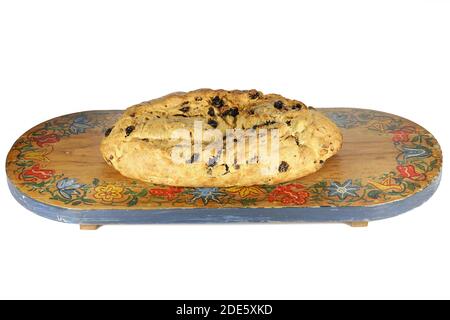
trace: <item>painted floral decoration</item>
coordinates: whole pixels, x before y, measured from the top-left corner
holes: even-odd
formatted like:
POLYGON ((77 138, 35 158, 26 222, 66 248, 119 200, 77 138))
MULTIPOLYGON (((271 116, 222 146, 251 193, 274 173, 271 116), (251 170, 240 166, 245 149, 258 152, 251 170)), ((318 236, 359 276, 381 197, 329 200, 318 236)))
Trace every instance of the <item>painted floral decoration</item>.
POLYGON ((78 134, 85 133, 87 129, 91 128, 90 127, 90 124, 88 118, 84 115, 80 115, 82 116, 77 116, 70 125, 68 131, 73 134, 78 134))
POLYGON ((410 135, 414 133, 415 132, 415 128, 411 126, 406 126, 396 130, 392 130, 393 138, 392 136, 392 141, 395 143, 404 143, 409 141, 410 137, 410 135))
POLYGON ((43 135, 31 137, 31 140, 35 142, 39 147, 43 147, 46 145, 55 143, 59 142, 60 138, 55 134, 47 134, 43 135))
POLYGON ((352 180, 350 179, 341 184, 338 182, 331 182, 330 186, 328 188, 328 195, 331 197, 336 196, 340 199, 343 200, 347 198, 349 196, 354 197, 358 197, 357 193, 360 189, 360 187, 352 184, 352 180))
POLYGON ((110 184, 106 185, 101 185, 94 188, 94 198, 101 200, 105 202, 114 202, 122 199, 124 196, 123 191, 124 193, 124 189, 123 187, 110 184))
POLYGON ((239 187, 232 187, 226 188, 226 191, 233 193, 239 194, 240 198, 245 198, 253 196, 257 196, 264 193, 264 191, 261 187, 257 186, 243 186, 239 187))
POLYGON ((59 193, 62 197, 66 199, 71 200, 74 195, 80 195, 81 193, 80 189, 84 186, 83 185, 78 183, 76 179, 64 178, 63 178, 56 183, 56 187, 59 193))
POLYGON ((413 165, 401 166, 401 165, 396 167, 402 177, 414 180, 424 180, 426 179, 426 175, 422 173, 418 173, 413 165))
POLYGON ((193 188, 195 189, 188 190, 188 192, 187 193, 192 195, 192 197, 190 200, 192 203, 200 199, 204 205, 207 205, 210 201, 214 201, 215 202, 220 203, 220 197, 226 195, 226 193, 219 190, 221 189, 217 188, 193 188))
POLYGON ((34 164, 31 168, 24 170, 21 176, 23 180, 28 181, 48 180, 49 179, 54 175, 54 170, 44 169, 41 168, 39 164, 35 165, 34 164))
POLYGON ((286 205, 294 204, 295 205, 305 205, 310 195, 309 192, 306 191, 304 186, 300 184, 288 184, 286 185, 282 185, 278 186, 270 193, 268 198, 269 202, 274 202, 278 201, 286 205))
POLYGON ((175 199, 179 193, 181 193, 184 189, 180 187, 173 187, 169 186, 168 188, 154 188, 149 190, 149 193, 154 196, 161 197, 162 197, 169 201, 175 199))

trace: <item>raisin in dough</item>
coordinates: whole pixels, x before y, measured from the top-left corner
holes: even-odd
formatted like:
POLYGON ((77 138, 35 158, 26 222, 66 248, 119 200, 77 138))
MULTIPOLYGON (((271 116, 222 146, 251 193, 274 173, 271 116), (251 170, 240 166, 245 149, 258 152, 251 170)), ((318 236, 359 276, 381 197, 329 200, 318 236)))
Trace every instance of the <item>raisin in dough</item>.
POLYGON ((267 94, 254 90, 243 91, 237 90, 233 91, 202 89, 186 93, 176 92, 163 97, 129 107, 111 129, 106 130, 104 139, 101 144, 101 152, 106 162, 125 176, 156 184, 193 187, 219 187, 267 184, 276 184, 299 178, 319 170, 326 160, 338 152, 342 144, 342 135, 335 124, 319 112, 305 106, 302 102, 288 99, 276 94, 267 94), (277 128, 279 133, 279 163, 275 171, 268 175, 262 173, 261 166, 265 165, 254 159, 248 163, 228 163, 225 156, 205 160, 201 162, 195 160, 198 154, 191 154, 191 160, 178 164, 173 162, 171 156, 172 148, 181 141, 170 139, 174 129, 187 129, 192 136, 194 129, 194 121, 202 121, 203 130, 217 127, 225 136, 225 130, 234 128, 249 129, 270 129, 277 128))

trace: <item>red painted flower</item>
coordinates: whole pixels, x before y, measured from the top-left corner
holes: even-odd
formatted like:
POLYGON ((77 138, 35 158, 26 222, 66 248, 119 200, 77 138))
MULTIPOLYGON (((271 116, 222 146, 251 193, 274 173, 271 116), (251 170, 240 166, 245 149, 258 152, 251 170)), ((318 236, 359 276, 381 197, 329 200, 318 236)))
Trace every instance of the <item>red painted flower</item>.
POLYGON ((22 179, 26 181, 37 181, 38 179, 42 180, 46 180, 50 179, 53 175, 54 174, 54 170, 45 169, 41 169, 39 165, 35 165, 29 169, 23 171, 21 175, 22 179))
POLYGON ((284 204, 291 204, 302 205, 306 203, 309 197, 309 193, 304 190, 304 186, 299 184, 291 184, 287 185, 277 186, 269 195, 268 200, 272 202, 278 201, 284 204))
POLYGON ((409 136, 410 134, 415 132, 415 128, 410 126, 406 126, 401 128, 400 129, 391 131, 391 133, 393 133, 392 141, 395 142, 408 142, 409 140, 409 136))
POLYGON ((416 172, 415 167, 412 165, 409 165, 405 166, 397 166, 397 170, 398 170, 402 177, 414 180, 418 180, 420 181, 425 180, 426 176, 425 174, 416 172))
POLYGON ((157 196, 166 198, 168 200, 173 200, 177 195, 179 193, 183 191, 183 188, 177 187, 169 187, 167 188, 156 188, 149 190, 150 194, 157 196))
POLYGON ((55 134, 46 134, 46 135, 31 137, 31 141, 32 139, 38 146, 42 147, 46 144, 50 144, 55 143, 59 141, 59 137, 55 134))

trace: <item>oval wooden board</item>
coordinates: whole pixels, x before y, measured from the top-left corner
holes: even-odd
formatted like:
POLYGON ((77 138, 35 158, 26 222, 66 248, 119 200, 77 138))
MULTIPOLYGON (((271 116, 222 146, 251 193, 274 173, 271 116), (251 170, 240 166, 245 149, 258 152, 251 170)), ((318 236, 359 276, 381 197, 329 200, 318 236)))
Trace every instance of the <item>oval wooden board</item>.
POLYGON ((279 185, 223 188, 181 188, 148 184, 123 177, 104 162, 99 151, 99 144, 106 129, 114 123, 123 111, 89 111, 58 117, 32 128, 17 140, 7 156, 6 168, 9 186, 14 197, 28 209, 47 218, 63 222, 82 224, 192 223, 209 222, 258 222, 339 221, 344 222, 376 220, 397 215, 418 206, 429 198, 438 187, 441 173, 442 155, 439 144, 429 132, 415 123, 394 115, 376 111, 361 109, 340 108, 336 109, 319 109, 337 124, 343 132, 344 142, 342 150, 325 164, 321 170, 304 178, 279 185))

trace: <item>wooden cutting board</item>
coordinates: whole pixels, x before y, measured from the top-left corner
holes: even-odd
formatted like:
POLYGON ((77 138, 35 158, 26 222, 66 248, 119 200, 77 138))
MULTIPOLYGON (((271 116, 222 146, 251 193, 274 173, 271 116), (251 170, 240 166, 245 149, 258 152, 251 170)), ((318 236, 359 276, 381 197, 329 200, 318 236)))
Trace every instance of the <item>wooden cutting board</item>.
POLYGON ((14 144, 7 157, 6 168, 10 190, 17 201, 30 210, 44 217, 62 222, 80 224, 83 229, 95 229, 99 225, 112 224, 257 222, 347 222, 355 226, 366 226, 368 221, 391 217, 409 210, 425 202, 437 189, 441 177, 442 153, 437 140, 424 128, 406 119, 390 114, 371 110, 340 108, 336 109, 319 109, 341 128, 344 138, 343 148, 337 155, 328 161, 322 169, 315 173, 297 180, 273 186, 268 185, 224 188, 184 188, 149 184, 123 177, 104 162, 99 151, 99 145, 106 128, 111 127, 123 111, 90 111, 61 116, 38 125, 21 136, 14 144))

